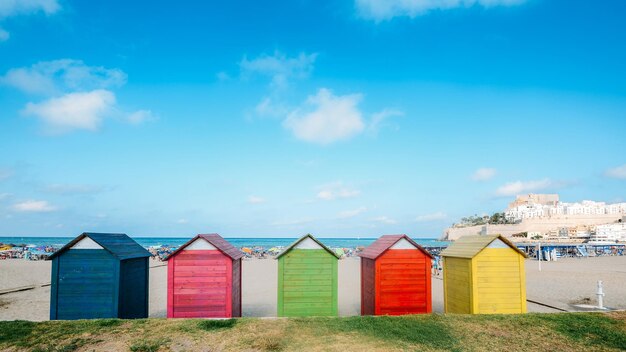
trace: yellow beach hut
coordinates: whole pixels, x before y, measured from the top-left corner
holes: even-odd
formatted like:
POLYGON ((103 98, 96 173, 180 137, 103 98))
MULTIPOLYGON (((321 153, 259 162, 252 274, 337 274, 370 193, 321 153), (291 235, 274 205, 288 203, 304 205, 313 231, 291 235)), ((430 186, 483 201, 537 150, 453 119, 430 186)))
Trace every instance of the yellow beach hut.
POLYGON ((527 255, 502 236, 497 235, 462 236, 441 253, 443 260, 444 305, 446 313, 485 314, 526 313, 527 309, 526 304, 525 259, 527 255))

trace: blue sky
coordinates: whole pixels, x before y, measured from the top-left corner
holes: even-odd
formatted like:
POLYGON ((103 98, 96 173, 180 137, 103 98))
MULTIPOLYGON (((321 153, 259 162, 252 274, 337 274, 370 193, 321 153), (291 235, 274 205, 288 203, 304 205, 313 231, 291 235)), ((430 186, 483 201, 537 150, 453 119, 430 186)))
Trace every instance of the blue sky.
POLYGON ((332 1, 212 2, 23 0, 0 2, 0 235, 72 236, 85 231, 116 231, 138 236, 188 236, 202 232, 218 232, 225 236, 295 237, 308 232, 324 237, 374 237, 388 233, 405 233, 418 237, 439 237, 443 229, 463 216, 502 211, 517 193, 558 192, 564 201, 596 200, 610 202, 626 201, 626 45, 626 3, 619 1, 503 0, 336 0, 332 1))

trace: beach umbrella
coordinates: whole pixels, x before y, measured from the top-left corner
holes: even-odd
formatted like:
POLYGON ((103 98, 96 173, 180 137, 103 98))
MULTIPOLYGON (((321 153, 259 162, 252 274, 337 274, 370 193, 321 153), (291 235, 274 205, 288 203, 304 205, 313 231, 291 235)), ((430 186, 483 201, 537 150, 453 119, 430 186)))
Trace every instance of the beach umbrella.
POLYGON ((253 253, 251 252, 253 251, 249 248, 245 247, 241 249, 242 251, 243 252, 249 254, 253 253))

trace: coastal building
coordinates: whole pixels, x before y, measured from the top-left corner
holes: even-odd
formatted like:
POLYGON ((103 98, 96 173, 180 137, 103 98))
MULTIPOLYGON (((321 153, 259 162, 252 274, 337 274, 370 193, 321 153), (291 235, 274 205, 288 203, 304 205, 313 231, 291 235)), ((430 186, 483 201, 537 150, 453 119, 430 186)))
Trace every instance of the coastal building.
POLYGON ((298 316, 338 316, 338 255, 308 233, 293 243, 277 256, 278 264, 278 310, 277 315, 281 317, 298 316))
POLYGON ((148 261, 150 253, 125 234, 83 233, 53 254, 49 258, 52 262, 50 316, 51 320, 91 319, 96 318, 118 318, 127 319, 148 317, 149 268, 148 261))
POLYGON ((524 261, 526 254, 502 236, 498 235, 478 235, 461 237, 441 253, 443 260, 444 305, 446 313, 485 314, 516 313, 526 313, 526 290, 524 261))
POLYGON ((208 234, 204 235, 198 235, 178 248, 166 258, 168 265, 167 318, 228 318, 241 316, 241 258, 245 255, 217 234, 208 234))
POLYGON ((617 242, 626 242, 626 222, 620 222, 618 223, 597 225, 595 231, 589 239, 589 243, 602 244, 613 244, 617 242))
POLYGON ((431 266, 433 257, 424 249, 406 235, 385 235, 378 239, 360 253, 361 261, 361 315, 396 315, 426 313, 431 313, 432 309, 431 286, 431 266))
POLYGON ((519 222, 524 220, 533 219, 569 217, 578 217, 586 219, 592 219, 595 217, 604 217, 612 215, 617 215, 626 214, 626 203, 607 204, 604 202, 598 202, 587 200, 577 203, 568 203, 559 201, 558 195, 543 195, 532 194, 524 196, 518 196, 515 202, 510 203, 508 208, 505 212, 505 218, 511 222, 519 222))

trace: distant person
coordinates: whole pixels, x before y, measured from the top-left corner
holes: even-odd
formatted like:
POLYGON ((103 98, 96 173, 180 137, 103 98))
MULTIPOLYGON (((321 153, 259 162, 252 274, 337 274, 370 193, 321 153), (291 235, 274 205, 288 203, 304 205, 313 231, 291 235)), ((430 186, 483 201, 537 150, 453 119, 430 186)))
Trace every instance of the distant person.
POLYGON ((439 256, 435 256, 433 260, 433 273, 435 276, 439 276, 440 274, 440 258, 439 256))

